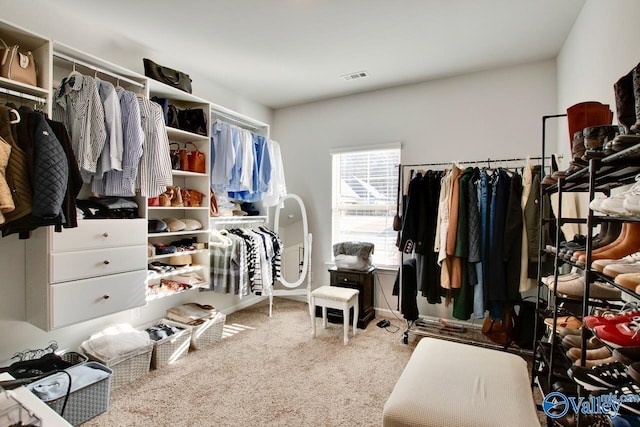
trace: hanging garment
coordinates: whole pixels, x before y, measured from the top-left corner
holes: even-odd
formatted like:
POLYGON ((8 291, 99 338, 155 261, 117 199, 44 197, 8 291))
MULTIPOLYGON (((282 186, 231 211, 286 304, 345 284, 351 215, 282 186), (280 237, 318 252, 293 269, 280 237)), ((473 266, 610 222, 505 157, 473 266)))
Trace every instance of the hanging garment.
POLYGON ((122 113, 118 96, 114 87, 110 82, 104 81, 96 77, 95 79, 104 112, 106 137, 105 143, 97 163, 96 172, 93 179, 101 180, 106 172, 112 170, 122 171, 123 141, 122 113))
POLYGON ((15 208, 11 211, 5 213, 5 222, 9 222, 17 220, 31 213, 33 193, 30 177, 30 173, 31 169, 27 154, 17 143, 12 133, 10 121, 10 112, 12 108, 0 105, 0 137, 11 146, 11 153, 6 170, 6 180, 10 188, 15 208))
POLYGON ((0 136, 0 224, 4 224, 5 220, 4 214, 14 210, 15 206, 9 186, 6 180, 6 168, 9 161, 11 150, 11 145, 5 141, 0 136))
POLYGON ((115 89, 118 96, 122 118, 122 135, 123 143, 122 170, 111 170, 106 172, 101 180, 94 180, 92 184, 92 191, 103 195, 112 196, 128 197, 135 196, 135 185, 138 174, 138 169, 143 152, 144 140, 144 134, 141 122, 140 108, 136 94, 119 87, 115 89))
POLYGON ((65 153, 69 173, 67 187, 62 207, 64 219, 63 228, 74 228, 78 226, 77 221, 76 200, 83 186, 82 176, 73 152, 71 141, 63 123, 50 120, 46 120, 53 131, 61 145, 65 153))
POLYGON ((260 135, 252 134, 253 160, 253 181, 251 185, 252 190, 239 191, 235 192, 231 190, 228 194, 229 198, 240 201, 247 202, 256 202, 263 199, 264 194, 268 191, 271 178, 271 164, 270 151, 267 146, 268 140, 260 135))
POLYGON ((224 122, 218 121, 211 127, 211 153, 210 158, 211 174, 210 179, 212 188, 218 191, 225 191, 232 178, 232 173, 236 160, 236 153, 239 135, 236 128, 224 122))
POLYGON ((409 321, 413 321, 418 319, 419 315, 417 304, 416 259, 408 259, 403 262, 401 273, 399 270, 395 280, 394 287, 392 293, 400 296, 400 310, 403 315, 403 317, 409 321), (402 283, 400 283, 400 277, 402 277, 402 283))
MULTIPOLYGON (((469 183, 474 172, 474 168, 470 167, 465 169, 460 178, 459 184, 458 218, 455 249, 455 257, 460 258, 462 279, 460 289, 455 295, 453 311, 453 317, 462 320, 468 320, 473 312, 473 307, 474 287, 477 283, 476 272, 475 266, 469 263, 469 206, 470 202, 469 187, 469 183)), ((475 187, 471 191, 475 193, 475 187)))
MULTIPOLYGON (((487 266, 489 279, 486 285, 486 298, 490 310, 500 310, 504 302, 507 300, 505 270, 503 258, 506 214, 510 185, 510 178, 504 170, 500 169, 495 169, 491 177, 491 182, 492 190, 489 213, 489 262, 487 266)), ((496 312, 493 313, 492 318, 497 319, 501 319, 503 314, 496 312)))
POLYGON ((166 191, 166 187, 173 185, 171 162, 169 148, 169 142, 162 114, 162 109, 158 104, 151 101, 148 98, 139 96, 138 100, 145 145, 140 163, 139 172, 137 180, 137 186, 140 190, 141 196, 149 198, 158 196, 166 191))
POLYGON ((21 120, 15 126, 15 133, 14 137, 26 154, 26 163, 28 170, 27 178, 32 188, 31 213, 16 219, 8 220, 2 227, 3 236, 18 233, 21 239, 29 238, 29 232, 40 226, 55 225, 59 231, 64 221, 64 216, 62 208, 69 178, 69 173, 66 155, 62 146, 47 122, 44 115, 23 106, 19 110, 21 120))
POLYGON ((528 278, 529 258, 528 259, 529 243, 528 230, 526 225, 525 214, 525 208, 530 195, 533 176, 533 169, 528 156, 526 162, 524 169, 522 178, 523 184, 521 203, 521 207, 523 215, 522 240, 521 255, 521 269, 519 290, 521 293, 534 289, 536 285, 536 280, 528 278))
POLYGON ((229 234, 225 229, 219 233, 229 238, 222 245, 212 244, 210 250, 210 274, 211 280, 210 289, 219 293, 229 293, 239 295, 240 297, 249 295, 246 276, 247 268, 245 241, 241 237, 229 234), (230 241, 229 245, 225 244, 230 241))
POLYGON ((267 207, 276 206, 279 202, 281 198, 287 195, 287 190, 284 171, 283 162, 281 156, 281 151, 280 146, 276 141, 268 140, 267 143, 267 147, 269 150, 269 155, 271 162, 271 174, 267 190, 262 197, 263 206, 267 207))
POLYGON ((522 192, 522 177, 515 172, 510 178, 510 186, 506 210, 504 240, 503 245, 503 260, 505 264, 505 274, 506 296, 508 302, 513 303, 519 303, 521 299, 519 290, 521 266, 522 235, 523 223, 523 214, 521 206, 522 192))
POLYGON ((53 109, 53 119, 64 123, 72 142, 73 150, 85 183, 89 183, 92 177, 96 172, 98 160, 106 142, 106 133, 104 111, 95 79, 75 72, 62 81, 59 89, 55 96, 55 103, 53 109))

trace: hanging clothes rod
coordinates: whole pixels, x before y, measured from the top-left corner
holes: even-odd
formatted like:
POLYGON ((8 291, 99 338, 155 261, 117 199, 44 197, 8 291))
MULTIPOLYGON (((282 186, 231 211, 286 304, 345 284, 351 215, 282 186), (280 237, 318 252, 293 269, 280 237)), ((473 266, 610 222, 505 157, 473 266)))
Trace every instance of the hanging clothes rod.
POLYGON ((12 96, 23 98, 28 100, 35 101, 46 105, 47 101, 45 98, 39 97, 21 92, 8 89, 1 87, 0 88, 0 93, 3 93, 12 96))
POLYGON ((222 118, 226 122, 231 122, 232 124, 236 124, 256 130, 261 130, 261 127, 247 121, 240 119, 228 114, 214 110, 212 110, 212 113, 219 118, 222 118))
POLYGON ((119 80, 124 81, 130 84, 141 88, 145 88, 145 84, 133 80, 110 71, 105 70, 101 68, 74 58, 58 52, 53 52, 53 56, 67 61, 75 65, 79 65, 90 69, 95 71, 95 72, 108 75, 119 80))
MULTIPOLYGON (((446 166, 454 164, 452 163, 461 164, 471 164, 486 163, 490 164, 492 162, 497 163, 517 161, 536 160, 542 160, 542 157, 538 156, 539 157, 520 158, 498 159, 493 159, 489 158, 481 160, 465 161, 458 161, 429 163, 413 164, 402 164, 399 166, 406 167, 412 167, 435 166, 446 166)), ((555 158, 561 159, 563 155, 560 155, 555 158)), ((550 159, 550 157, 544 157, 544 159, 550 159)))

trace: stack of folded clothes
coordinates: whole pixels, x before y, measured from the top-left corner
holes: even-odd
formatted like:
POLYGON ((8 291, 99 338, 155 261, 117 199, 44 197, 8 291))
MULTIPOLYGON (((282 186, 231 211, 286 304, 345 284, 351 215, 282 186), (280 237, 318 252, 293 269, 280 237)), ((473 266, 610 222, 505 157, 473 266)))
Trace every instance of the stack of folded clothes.
POLYGON ((163 323, 159 323, 161 324, 155 325, 150 327, 145 330, 153 341, 158 341, 173 335, 182 331, 184 328, 177 326, 173 326, 163 323))

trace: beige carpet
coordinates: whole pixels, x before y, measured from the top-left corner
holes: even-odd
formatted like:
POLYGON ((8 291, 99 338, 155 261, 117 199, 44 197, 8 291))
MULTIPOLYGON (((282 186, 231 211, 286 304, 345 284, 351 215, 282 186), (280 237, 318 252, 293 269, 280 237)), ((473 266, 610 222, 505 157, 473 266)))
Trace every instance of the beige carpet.
POLYGON ((401 342, 406 323, 396 319, 391 320, 399 329, 395 334, 376 327, 377 318, 355 336, 347 346, 343 345, 342 324, 331 324, 324 331, 318 318, 318 336, 313 340, 306 304, 281 298, 275 298, 273 318, 268 318, 268 303, 262 303, 227 316, 225 331, 229 336, 217 344, 192 352, 174 364, 154 371, 130 385, 112 392, 108 411, 88 422, 84 426, 312 426, 381 426, 383 406, 408 360, 415 345, 414 339, 407 346, 401 342))

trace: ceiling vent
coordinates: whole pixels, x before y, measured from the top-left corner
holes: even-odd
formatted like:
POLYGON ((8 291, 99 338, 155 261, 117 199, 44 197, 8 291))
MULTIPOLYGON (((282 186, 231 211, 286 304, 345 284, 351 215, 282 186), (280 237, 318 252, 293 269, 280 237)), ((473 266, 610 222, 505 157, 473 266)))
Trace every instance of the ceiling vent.
POLYGON ((369 74, 365 71, 361 71, 359 72, 351 73, 340 76, 347 81, 369 77, 369 74))

